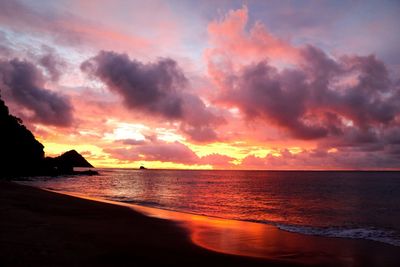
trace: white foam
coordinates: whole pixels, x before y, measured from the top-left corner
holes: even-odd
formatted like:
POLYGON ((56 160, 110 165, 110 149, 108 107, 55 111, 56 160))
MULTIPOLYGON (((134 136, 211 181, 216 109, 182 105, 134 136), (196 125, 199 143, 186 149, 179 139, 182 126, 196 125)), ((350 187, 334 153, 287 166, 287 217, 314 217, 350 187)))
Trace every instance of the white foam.
POLYGON ((387 230, 372 228, 349 228, 333 227, 321 228, 305 226, 296 226, 290 225, 278 224, 277 227, 282 230, 309 235, 313 235, 331 237, 345 238, 362 239, 371 240, 380 242, 396 246, 400 246, 400 238, 399 234, 392 230, 387 230))

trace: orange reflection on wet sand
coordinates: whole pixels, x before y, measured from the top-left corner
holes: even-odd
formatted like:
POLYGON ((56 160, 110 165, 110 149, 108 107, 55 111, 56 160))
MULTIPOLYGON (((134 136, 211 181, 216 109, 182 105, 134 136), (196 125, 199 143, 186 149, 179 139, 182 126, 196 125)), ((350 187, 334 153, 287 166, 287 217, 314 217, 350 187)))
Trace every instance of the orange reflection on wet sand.
POLYGON ((207 249, 223 253, 230 254, 271 259, 289 260, 294 259, 301 262, 310 264, 323 262, 327 259, 324 254, 319 251, 322 247, 316 241, 323 238, 325 244, 325 238, 311 237, 301 235, 282 231, 275 227, 270 225, 241 221, 223 219, 171 211, 134 205, 132 205, 134 209, 149 216, 177 221, 187 229, 189 230, 192 241, 196 244, 207 249))
POLYGON ((270 225, 249 222, 223 219, 171 211, 112 201, 95 198, 69 192, 65 194, 86 199, 114 204, 131 208, 150 217, 172 220, 176 222, 188 230, 192 241, 199 246, 211 250, 222 253, 263 258, 274 260, 300 262, 307 265, 319 264, 333 266, 353 266, 355 262, 359 261, 361 256, 363 261, 370 262, 370 266, 380 266, 380 260, 388 256, 388 259, 393 260, 394 251, 399 251, 396 247, 383 244, 378 244, 374 242, 362 240, 309 236, 283 231, 274 226, 270 225), (376 257, 373 255, 381 255, 376 257))
MULTIPOLYGON (((279 231, 275 227, 267 225, 255 223, 231 220, 217 218, 191 214, 141 206, 132 204, 118 202, 91 197, 75 193, 63 192, 62 193, 81 198, 113 204, 125 206, 133 209, 148 216, 176 221, 185 228, 189 230, 191 240, 196 244, 207 249, 224 253, 230 254, 269 258, 274 247, 276 247, 276 236, 279 231)), ((280 253, 283 250, 279 249, 280 253)))

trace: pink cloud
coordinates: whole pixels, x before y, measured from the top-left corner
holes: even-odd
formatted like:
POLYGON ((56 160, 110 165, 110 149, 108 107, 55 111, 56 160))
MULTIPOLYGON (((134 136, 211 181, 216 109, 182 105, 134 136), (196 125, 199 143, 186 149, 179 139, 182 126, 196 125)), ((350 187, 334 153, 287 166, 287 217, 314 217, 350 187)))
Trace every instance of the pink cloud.
POLYGON ((207 63, 209 75, 215 80, 221 88, 229 82, 231 72, 236 70, 243 65, 267 59, 276 62, 286 64, 292 64, 298 61, 299 57, 299 50, 287 42, 272 35, 260 21, 250 26, 250 30, 247 30, 248 18, 248 10, 245 5, 242 9, 232 10, 221 20, 211 22, 208 27, 209 39, 210 46, 206 49, 204 57, 207 63))
POLYGON ((394 169, 398 160, 399 151, 396 151, 397 159, 387 151, 375 151, 375 153, 371 153, 367 151, 361 151, 357 149, 340 149, 335 152, 327 152, 330 150, 322 149, 317 149, 303 150, 299 153, 293 154, 287 150, 284 149, 280 151, 281 155, 275 156, 270 154, 264 157, 258 157, 251 155, 244 158, 238 168, 243 169, 277 170, 301 170, 314 169, 318 170, 341 169, 348 169, 352 170, 357 169, 365 170, 378 169, 394 169))
POLYGON ((225 155, 216 154, 218 153, 214 153, 209 155, 201 157, 199 161, 200 162, 203 164, 208 164, 213 166, 214 168, 219 169, 225 169, 234 168, 235 165, 231 162, 236 159, 233 158, 225 155))
POLYGON ((359 128, 366 129, 372 125, 383 124, 389 127, 393 124, 400 110, 397 99, 398 88, 392 85, 385 64, 374 56, 345 56, 338 58, 332 58, 320 49, 310 46, 296 48, 287 43, 267 35, 262 38, 250 38, 244 29, 247 21, 247 8, 229 12, 222 22, 212 22, 209 27, 211 34, 211 42, 217 48, 210 48, 214 56, 209 58, 212 67, 214 61, 223 62, 224 66, 215 73, 211 67, 212 76, 220 90, 219 103, 239 108, 246 118, 252 120, 257 118, 285 129, 295 137, 302 139, 313 139, 342 134, 348 127, 349 122, 359 128), (261 53, 258 58, 249 56, 249 51, 269 51, 283 51, 289 55, 296 54, 295 64, 288 67, 276 67, 273 61, 265 60, 261 53), (241 49, 248 47, 261 47, 264 49, 241 49), (350 84, 345 82, 350 78, 354 81, 350 84), (242 57, 251 62, 243 63, 242 57), (260 39, 269 41, 259 42, 260 39), (220 34, 226 31, 226 35, 220 34))
MULTIPOLYGON (((35 9, 35 3, 6 2, 0 4, 0 22, 6 30, 4 37, 0 31, 2 57, 0 67, 0 79, 6 86, 5 93, 11 108, 24 115, 36 133, 53 140, 69 142, 93 143, 117 159, 130 160, 166 161, 187 164, 209 164, 217 168, 318 168, 363 167, 367 165, 384 168, 399 165, 399 141, 397 137, 400 127, 400 84, 397 76, 391 75, 388 66, 375 55, 368 56, 331 54, 314 45, 296 45, 275 35, 260 21, 251 24, 247 7, 232 11, 208 24, 208 43, 190 46, 190 52, 183 56, 182 29, 196 29, 182 24, 164 3, 126 4, 144 9, 126 10, 119 5, 115 11, 120 17, 109 11, 115 3, 74 3, 69 11, 49 6, 35 9), (234 165, 238 160, 218 153, 199 158, 188 146, 178 142, 170 143, 156 140, 157 133, 166 129, 179 140, 198 144, 224 142, 226 146, 240 147, 240 155, 248 154, 241 165, 234 165), (113 143, 112 136, 119 123, 144 125, 149 129, 143 132, 146 140, 126 140, 113 143), (40 39, 40 44, 49 42, 57 46, 57 50, 39 48, 39 43, 27 44, 23 42, 32 37, 40 39), (207 69, 202 73, 204 65, 193 60, 204 45, 208 45, 203 53, 207 69), (62 48, 77 49, 76 53, 62 60, 57 53, 66 53, 62 48), (281 156, 252 157, 272 149, 280 152, 281 156), (79 77, 74 82, 62 85, 64 72, 69 77, 79 77), (148 11, 159 5, 161 10, 157 17, 148 16, 148 11), (301 153, 293 154, 285 147, 301 147, 301 153), (89 57, 81 53, 88 49, 96 54, 89 57), (81 73, 76 63, 84 60, 81 73), (131 17, 135 28, 125 23, 131 17), (27 60, 12 60, 16 55, 27 60), (68 126, 61 132, 55 127, 68 126), (104 48, 113 50, 97 52, 104 48), (155 58, 159 55, 168 57, 155 58)), ((203 39, 200 33, 196 40, 203 39)))
POLYGON ((194 141, 203 142, 217 139, 217 134, 212 127, 224 122, 223 118, 215 114, 212 109, 208 108, 199 97, 192 93, 187 86, 188 82, 183 71, 174 60, 168 58, 160 59, 155 62, 144 63, 130 58, 126 55, 108 51, 101 51, 98 55, 82 63, 81 69, 91 77, 96 78, 103 82, 110 91, 120 96, 126 108, 135 111, 163 118, 172 121, 177 121, 181 123, 180 129, 194 141))
MULTIPOLYGON (((221 20, 211 22, 209 26, 210 46, 205 53, 209 74, 218 89, 219 95, 214 103, 222 106, 239 109, 238 119, 246 120, 250 129, 252 124, 261 124, 280 129, 283 134, 299 140, 308 140, 325 147, 350 147, 351 152, 364 151, 354 158, 358 159, 372 157, 366 152, 374 148, 388 156, 389 148, 395 145, 385 137, 387 133, 399 127, 400 107, 399 97, 400 91, 394 80, 390 78, 387 66, 373 55, 364 56, 352 55, 340 55, 333 57, 319 48, 309 45, 297 47, 270 34, 263 25, 259 22, 247 29, 248 13, 246 7, 229 13, 221 20)), ((266 157, 269 164, 275 165, 278 159, 274 157, 266 157)), ((335 166, 347 164, 343 161, 330 162, 335 166)), ((244 162, 251 161, 258 162, 260 159, 251 157, 244 162)), ((267 131, 264 136, 270 136, 267 131)), ((362 164, 351 160, 355 164, 362 164)), ((345 158, 346 154, 340 154, 345 158)))
POLYGON ((87 19, 88 16, 83 13, 81 15, 70 12, 60 12, 57 10, 53 10, 54 14, 40 10, 35 9, 18 1, 5 1, 0 4, 0 23, 15 32, 39 36, 45 38, 58 45, 77 47, 85 47, 91 49, 95 48, 99 49, 110 48, 126 51, 135 48, 138 54, 147 54, 158 47, 148 38, 144 37, 132 32, 124 32, 124 29, 114 27, 94 21, 87 19))
POLYGON ((138 142, 136 141, 124 140, 120 142, 131 147, 127 148, 112 148, 104 149, 105 152, 120 160, 135 161, 158 161, 176 163, 191 165, 197 164, 198 165, 211 165, 217 168, 228 168, 234 166, 229 162, 235 159, 228 156, 217 154, 213 154, 202 157, 197 156, 189 147, 179 142, 170 143, 158 140, 149 140, 138 142))

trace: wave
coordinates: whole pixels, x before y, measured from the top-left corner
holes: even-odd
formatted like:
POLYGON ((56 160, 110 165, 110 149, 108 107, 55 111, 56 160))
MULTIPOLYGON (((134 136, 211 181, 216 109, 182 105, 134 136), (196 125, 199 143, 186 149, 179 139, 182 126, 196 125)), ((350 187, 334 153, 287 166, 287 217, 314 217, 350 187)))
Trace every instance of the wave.
POLYGON ((134 204, 144 206, 158 208, 162 208, 165 206, 160 203, 152 201, 147 201, 135 200, 128 197, 102 197, 109 200, 121 202, 130 204, 134 204))
MULTIPOLYGON (((231 215, 216 213, 208 208, 206 209, 202 206, 200 209, 195 207, 198 203, 194 202, 195 205, 187 205, 183 203, 165 204, 149 200, 142 200, 134 199, 128 195, 106 195, 101 189, 90 191, 93 196, 111 200, 168 210, 220 218, 254 222, 273 225, 285 231, 308 235, 322 236, 326 237, 343 238, 362 239, 376 241, 395 246, 400 247, 400 232, 396 226, 396 230, 378 226, 372 227, 371 222, 366 221, 364 226, 363 224, 352 226, 340 226, 340 222, 335 226, 324 227, 308 225, 295 225, 288 221, 271 221, 259 220, 262 218, 255 216, 258 214, 247 214, 248 210, 252 207, 247 208, 243 206, 240 207, 247 212, 240 215, 236 209, 236 218, 231 215)), ((61 177, 56 179, 45 177, 35 177, 35 179, 31 178, 18 182, 22 184, 32 185, 55 191, 75 192, 84 191, 77 187, 81 186, 90 186, 86 183, 80 184, 75 182, 76 177, 61 177)), ((263 211, 272 214, 279 212, 273 209, 269 210, 263 207, 263 211)), ((212 201, 207 203, 211 207, 216 207, 212 201)), ((78 177, 83 181, 87 178, 78 177)))
POLYGON ((237 218, 229 218, 212 215, 205 213, 184 210, 168 207, 156 202, 148 201, 142 201, 121 197, 117 198, 115 197, 111 200, 117 201, 145 206, 178 212, 181 212, 198 215, 218 218, 259 223, 271 225, 275 226, 281 230, 307 235, 339 238, 362 239, 375 241, 395 246, 400 247, 400 234, 398 231, 386 229, 382 229, 371 227, 320 227, 297 225, 278 223, 271 221, 249 219, 237 218))
POLYGON ((398 231, 387 229, 383 229, 372 227, 341 227, 337 226, 333 227, 321 227, 297 225, 293 225, 264 220, 237 218, 232 218, 217 216, 206 213, 186 210, 175 207, 176 208, 169 207, 157 202, 150 201, 136 200, 126 197, 109 197, 110 200, 150 207, 171 211, 188 213, 198 215, 232 220, 245 221, 266 224, 275 226, 281 230, 300 234, 309 235, 328 237, 341 238, 362 239, 375 241, 395 246, 400 247, 400 234, 398 231))
POLYGON ((284 230, 290 232, 298 233, 308 235, 314 235, 319 236, 340 238, 363 239, 370 240, 385 243, 391 245, 400 247, 400 235, 397 231, 391 230, 379 229, 371 227, 359 227, 355 228, 335 227, 320 227, 302 226, 298 226, 283 224, 275 224, 279 229, 284 230))

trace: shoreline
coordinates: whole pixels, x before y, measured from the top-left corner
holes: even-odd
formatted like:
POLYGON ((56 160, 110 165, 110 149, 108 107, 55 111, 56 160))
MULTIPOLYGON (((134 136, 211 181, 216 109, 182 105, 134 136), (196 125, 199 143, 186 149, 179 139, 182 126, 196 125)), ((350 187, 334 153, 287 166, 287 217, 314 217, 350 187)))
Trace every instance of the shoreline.
MULTIPOLYGON (((85 195, 85 194, 73 191, 65 191, 43 187, 22 181, 15 181, 16 183, 34 187, 47 191, 71 196, 94 201, 103 202, 115 205, 128 207, 140 212, 141 213, 153 217, 175 221, 184 221, 179 214, 186 215, 182 217, 184 218, 189 216, 194 217, 200 217, 209 218, 210 220, 231 221, 245 223, 253 223, 265 225, 268 227, 276 228, 282 231, 292 233, 309 236, 323 237, 328 238, 351 239, 371 241, 393 246, 400 247, 398 242, 382 238, 382 239, 364 236, 353 236, 350 234, 345 235, 337 234, 324 234, 314 233, 319 231, 320 227, 304 226, 300 225, 276 224, 272 222, 267 222, 254 220, 238 219, 227 218, 191 212, 177 210, 161 207, 152 207, 152 206, 129 201, 110 200, 105 198, 85 195), (298 228, 310 228, 313 233, 301 231, 304 229, 297 230, 292 228, 298 228)), ((359 227, 347 228, 342 231, 360 231, 364 230, 367 231, 370 229, 359 227)), ((333 229, 338 229, 340 228, 330 227, 333 229)))
POLYGON ((0 221, 2 229, 7 229, 0 237, 0 266, 24 266, 27 262, 31 266, 44 266, 55 265, 59 266, 84 265, 113 266, 128 263, 134 264, 139 259, 150 264, 182 266, 202 266, 206 264, 214 266, 363 266, 399 266, 400 260, 395 257, 400 252, 400 248, 371 241, 310 236, 287 232, 271 226, 248 222, 228 220, 169 211, 118 202, 96 199, 46 190, 25 185, 7 182, 0 182, 0 213, 5 220, 0 221))
MULTIPOLYGON (((389 244, 371 240, 352 238, 341 238, 311 235, 288 231, 283 230, 273 225, 247 221, 227 219, 222 218, 157 208, 87 196, 77 193, 64 192, 49 190, 53 192, 64 194, 75 197, 127 207, 147 216, 172 221, 176 223, 185 229, 189 235, 192 242, 201 247, 215 252, 239 256, 253 257, 268 260, 285 260, 290 259, 296 262, 308 265, 316 264, 340 266, 345 266, 345 260, 337 260, 338 256, 342 259, 348 258, 354 260, 353 252, 343 253, 341 248, 345 247, 362 248, 365 244, 380 249, 387 249, 400 252, 400 248, 396 246, 389 244), (280 243, 280 247, 277 249, 274 243, 280 243)), ((396 264, 400 264, 399 260, 396 264)))

